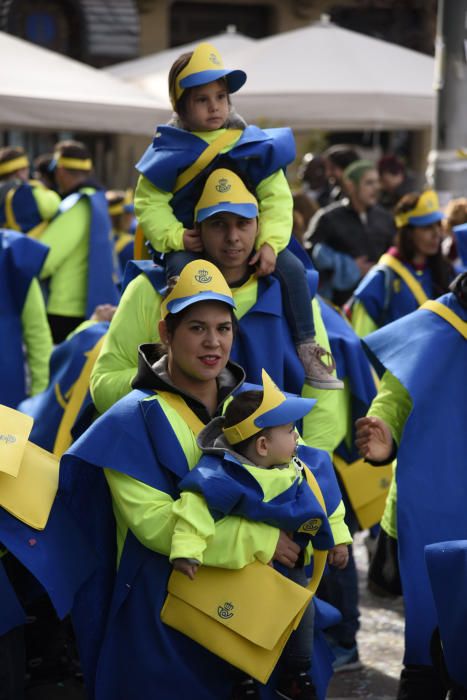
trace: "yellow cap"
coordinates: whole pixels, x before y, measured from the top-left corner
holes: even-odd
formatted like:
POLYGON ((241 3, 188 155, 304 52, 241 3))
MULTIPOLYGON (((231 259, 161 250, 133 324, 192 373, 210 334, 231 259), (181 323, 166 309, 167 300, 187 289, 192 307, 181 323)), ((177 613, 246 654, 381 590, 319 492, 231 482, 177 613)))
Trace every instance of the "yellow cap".
POLYGON ((265 428, 293 423, 308 414, 316 403, 316 399, 307 399, 297 396, 282 393, 264 369, 262 369, 263 396, 260 406, 249 416, 240 422, 223 430, 226 440, 232 445, 242 442, 265 428))
POLYGON ((161 318, 165 319, 168 314, 176 314, 193 304, 204 301, 221 301, 235 309, 235 303, 230 289, 220 270, 213 263, 200 259, 191 262, 184 267, 175 286, 161 304, 161 318))
POLYGON ((421 194, 414 208, 406 212, 400 213, 395 216, 395 221, 397 228, 401 228, 409 224, 416 226, 425 226, 442 220, 444 216, 439 206, 438 194, 432 190, 427 190, 421 194))
POLYGON ((242 180, 232 171, 225 169, 217 169, 210 174, 206 182, 201 196, 195 208, 195 222, 201 222, 216 213, 223 212, 231 212, 250 219, 258 217, 258 204, 256 198, 246 187, 242 180))
POLYGON ((230 93, 235 92, 246 82, 246 72, 237 69, 233 70, 225 68, 221 56, 215 47, 205 42, 198 45, 193 52, 193 54, 188 63, 176 78, 175 85, 175 94, 170 95, 171 102, 174 109, 177 102, 186 88, 196 87, 202 85, 215 81, 221 78, 226 78, 228 87, 230 93))

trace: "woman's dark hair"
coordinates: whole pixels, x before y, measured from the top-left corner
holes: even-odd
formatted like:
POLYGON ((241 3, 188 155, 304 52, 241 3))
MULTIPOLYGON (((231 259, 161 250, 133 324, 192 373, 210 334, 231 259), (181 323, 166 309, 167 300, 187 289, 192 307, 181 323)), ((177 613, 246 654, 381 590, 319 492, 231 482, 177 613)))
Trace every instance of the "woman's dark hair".
MULTIPOLYGON (((227 428, 237 424, 253 414, 260 405, 263 398, 263 391, 257 390, 250 390, 242 393, 234 397, 227 407, 224 416, 224 427, 227 428)), ((236 452, 243 455, 247 450, 249 445, 255 440, 262 435, 267 435, 270 430, 266 428, 256 433, 252 436, 238 443, 233 446, 236 452)))
MULTIPOLYGON (((179 75, 188 64, 193 55, 193 50, 182 54, 175 60, 170 69, 168 77, 168 85, 169 95, 176 113, 183 119, 186 115, 186 109, 190 88, 184 89, 179 99, 176 99, 176 80, 179 75)), ((221 78, 227 89, 229 106, 230 104, 230 94, 229 94, 227 81, 225 78, 221 78)))
MULTIPOLYGON (((438 296, 448 291, 448 287, 453 275, 453 268, 449 262, 441 252, 441 241, 439 248, 435 255, 427 257, 427 265, 431 271, 432 275, 434 296, 438 296)), ((414 230, 416 227, 411 224, 407 224, 398 230, 396 235, 395 244, 403 261, 411 264, 416 254, 416 250, 414 242, 414 230)), ((410 211, 416 207, 421 194, 417 192, 413 192, 405 195, 398 201, 393 211, 394 216, 410 211)))
POLYGON ((322 154, 324 158, 329 160, 336 166, 343 170, 344 170, 355 161, 361 159, 354 147, 342 144, 337 144, 327 148, 322 154))

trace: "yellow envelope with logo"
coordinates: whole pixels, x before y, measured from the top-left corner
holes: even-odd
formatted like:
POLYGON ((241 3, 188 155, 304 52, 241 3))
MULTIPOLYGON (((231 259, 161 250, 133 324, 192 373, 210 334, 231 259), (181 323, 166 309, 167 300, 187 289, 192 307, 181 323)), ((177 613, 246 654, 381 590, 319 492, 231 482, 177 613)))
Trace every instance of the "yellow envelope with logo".
POLYGON ((168 581, 168 595, 161 612, 161 621, 186 635, 226 661, 263 683, 267 682, 277 662, 292 631, 297 628, 303 614, 312 597, 311 590, 298 585, 265 564, 255 562, 239 570, 232 570, 210 567, 200 567, 193 581, 179 571, 173 571, 168 581))
POLYGON ((58 487, 59 460, 47 451, 28 441, 33 423, 33 418, 0 404, 0 506, 17 518, 33 528, 40 530, 45 528, 58 487))

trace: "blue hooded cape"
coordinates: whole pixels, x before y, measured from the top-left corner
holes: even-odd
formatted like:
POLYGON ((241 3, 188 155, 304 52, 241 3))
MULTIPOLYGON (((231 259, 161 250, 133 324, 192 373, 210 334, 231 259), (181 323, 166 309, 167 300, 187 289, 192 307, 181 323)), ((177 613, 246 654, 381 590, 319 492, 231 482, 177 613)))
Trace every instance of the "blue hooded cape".
MULTIPOLYGON (((467 384, 467 343, 460 333, 443 318, 427 309, 422 308, 367 336, 363 342, 380 375, 388 369, 409 392, 413 403, 412 411, 406 423, 398 451, 398 464, 396 475, 398 491, 397 520, 400 568, 406 615, 406 647, 404 664, 431 665, 429 644, 437 619, 425 562, 424 546, 440 541, 462 539, 467 531, 467 510, 465 504, 467 489, 467 473, 465 466, 467 444, 465 388, 467 384)), ((437 300, 466 322, 467 312, 450 292, 437 300)))

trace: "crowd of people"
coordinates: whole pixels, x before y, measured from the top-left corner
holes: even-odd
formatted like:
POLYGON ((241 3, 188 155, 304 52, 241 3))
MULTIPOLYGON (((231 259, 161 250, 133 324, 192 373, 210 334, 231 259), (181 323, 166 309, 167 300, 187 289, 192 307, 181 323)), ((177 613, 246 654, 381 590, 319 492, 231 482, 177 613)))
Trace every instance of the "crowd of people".
POLYGON ((94 177, 91 153, 85 144, 72 140, 57 142, 53 153, 36 158, 34 171, 23 148, 0 148, 0 369, 0 700, 21 700, 33 683, 81 677, 87 700, 139 700, 150 692, 162 700, 190 695, 196 700, 323 700, 332 674, 360 669, 358 581, 351 540, 356 530, 369 530, 371 556, 368 585, 375 594, 403 596, 406 620, 405 650, 397 700, 467 698, 467 660, 462 632, 467 628, 467 607, 464 600, 467 546, 464 499, 466 441, 467 199, 455 199, 442 210, 436 192, 416 182, 399 158, 388 153, 376 163, 361 157, 357 147, 341 144, 304 157, 298 171, 300 188, 292 194, 285 170, 297 157, 291 129, 248 126, 232 105, 231 97, 247 80, 244 70, 227 68, 213 45, 202 43, 173 62, 167 81, 174 117, 160 127, 136 166, 139 175, 135 192, 105 189, 94 177), (450 585, 443 587, 443 567, 450 572, 450 585))

